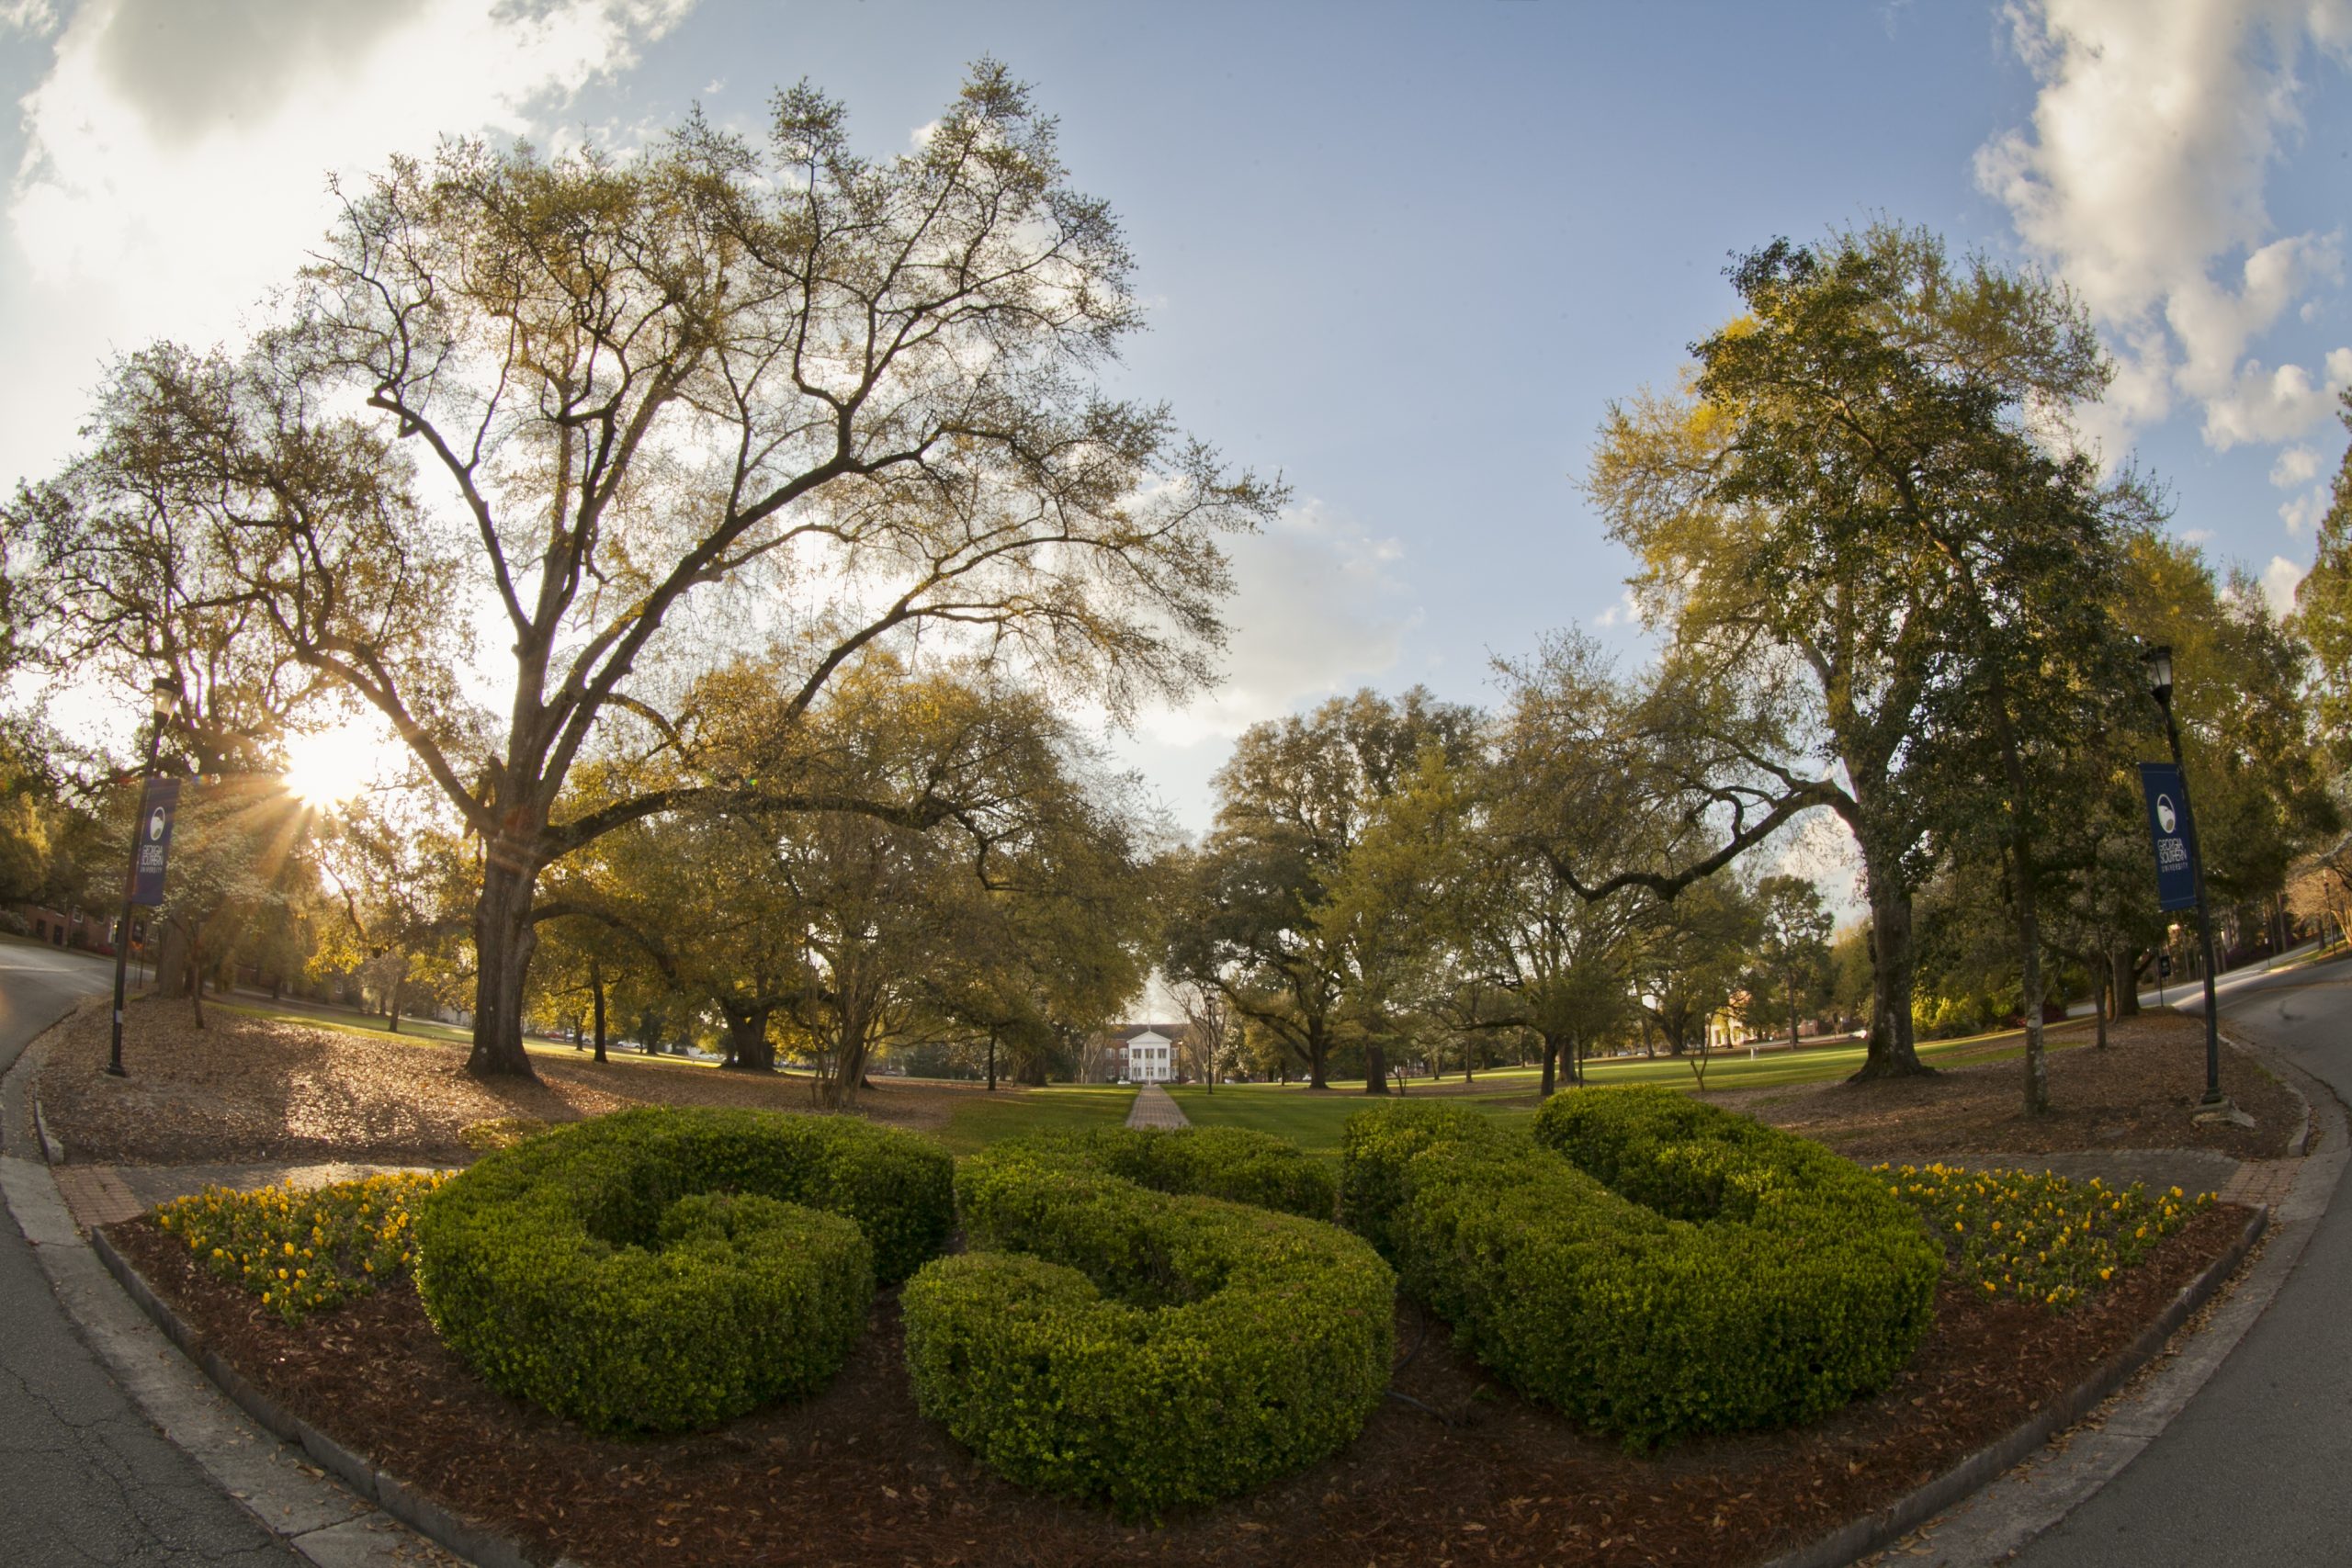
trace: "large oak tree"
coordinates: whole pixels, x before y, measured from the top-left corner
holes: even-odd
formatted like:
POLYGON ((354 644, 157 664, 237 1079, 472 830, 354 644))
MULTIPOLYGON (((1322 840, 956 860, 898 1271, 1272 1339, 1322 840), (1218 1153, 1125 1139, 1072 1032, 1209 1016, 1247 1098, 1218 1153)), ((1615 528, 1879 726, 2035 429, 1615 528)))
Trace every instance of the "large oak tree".
MULTIPOLYGON (((805 85, 780 94, 763 147, 695 119, 633 157, 456 145, 345 192, 338 221, 266 333, 239 355, 138 354, 122 365, 101 401, 96 449, 134 458, 84 465, 18 500, 8 525, 43 530, 54 558, 96 564, 73 583, 84 616, 104 615, 146 560, 77 551, 77 542, 131 520, 163 520, 200 562, 213 615, 241 615, 277 658, 356 694, 386 718, 485 849, 472 931, 479 962, 472 1071, 528 1075, 520 1035, 540 872, 605 834, 721 785, 663 785, 575 803, 573 772, 632 728, 673 733, 692 671, 754 648, 787 653, 786 708, 806 712, 842 667, 876 644, 946 646, 1022 664, 1120 707, 1143 694, 1181 692, 1205 677, 1228 574, 1216 536, 1267 513, 1279 490, 1229 471, 1157 406, 1105 398, 1093 378, 1138 323, 1127 249, 1108 207, 1066 185, 1051 122, 999 65, 983 62, 912 153, 876 161, 854 151, 841 107, 805 85)), ((768 808, 859 808, 786 776, 729 784, 768 808)), ((956 802, 933 797, 880 808, 909 828, 951 818, 956 802)))

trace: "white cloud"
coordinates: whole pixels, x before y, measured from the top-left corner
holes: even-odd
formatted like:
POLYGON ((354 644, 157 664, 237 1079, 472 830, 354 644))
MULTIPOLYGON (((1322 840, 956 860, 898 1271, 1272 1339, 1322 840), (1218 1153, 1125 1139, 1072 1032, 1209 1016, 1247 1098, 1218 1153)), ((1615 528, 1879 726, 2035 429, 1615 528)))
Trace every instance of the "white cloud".
POLYGON ((2186 544, 2200 547, 2211 542, 2215 536, 2212 530, 2200 528, 2182 530, 2178 536, 2186 544))
POLYGON ((2278 508, 2278 513, 2290 536, 2298 536, 2314 527, 2325 513, 2329 504, 2329 493, 2325 489, 2313 488, 2291 499, 2278 508))
POLYGON ((1403 550, 1395 539, 1376 538, 1312 501, 1286 510, 1261 533, 1228 542, 1237 585, 1226 615, 1232 631, 1222 685, 1180 710, 1159 710, 1138 716, 1138 729, 1159 743, 1185 747, 1209 737, 1235 738, 1250 725, 1293 711, 1301 704, 1353 688, 1392 669, 1400 658, 1404 636, 1421 617, 1406 601, 1409 587, 1400 570, 1403 550))
POLYGON ((2105 408, 2086 413, 2083 431, 2116 457, 2135 429, 2166 417, 2176 392, 2204 405, 2204 437, 2212 446, 2293 439, 2322 419, 2333 402, 2327 388, 2352 377, 2352 348, 2329 355, 2325 380, 2298 364, 2270 367, 2249 355, 2254 344, 2316 285, 2343 276, 2338 234, 2275 235, 2263 198, 2265 173, 2301 129, 2301 63, 2316 54, 2318 70, 2336 70, 2352 46, 2351 0, 2018 0, 2007 8, 2016 49, 2041 85, 2030 128, 2007 131, 1978 151, 1978 184, 2007 206, 2025 245, 2060 272, 2121 347, 2122 374, 2105 408))
POLYGON ((50 0, 0 0, 0 30, 17 31, 38 37, 47 37, 56 27, 55 10, 50 0))
MULTIPOLYGON (((87 0, 50 41, 50 68, 21 103, 24 152, 6 196, 19 304, 8 326, 12 358, 39 394, 0 393, 0 481, 54 465, 71 436, 75 389, 94 382, 102 355, 159 335, 204 344, 234 336, 245 310, 290 275, 332 220, 327 175, 379 169, 392 152, 429 153, 443 135, 548 136, 582 88, 630 66, 641 46, 675 25, 693 0, 430 0, 406 6, 365 0, 257 0, 234 6, 169 0, 87 0)), ((44 8, 17 0, 4 15, 19 27, 44 8)))
POLYGON ((2319 455, 2313 448, 2295 445, 2281 452, 2270 470, 2269 480, 2274 487, 2287 490, 2310 481, 2318 473, 2319 455))
POLYGON ((2317 380, 2300 366, 2283 365, 2272 371, 2257 360, 2246 360, 2229 388, 2207 398, 2203 434, 2209 446, 2223 450, 2241 443, 2276 443, 2301 435, 2324 420, 2335 405, 2335 389, 2352 378, 2352 348, 2339 348, 2327 355, 2324 379, 2317 380))
POLYGON ((2261 583, 2273 615, 2283 617, 2294 611, 2296 589, 2310 569, 2282 557, 2274 556, 2262 574, 2261 583))
POLYGON ((1638 604, 1632 590, 1628 588, 1622 592, 1618 600, 1601 612, 1597 620, 1599 626, 1637 626, 1642 623, 1638 604))

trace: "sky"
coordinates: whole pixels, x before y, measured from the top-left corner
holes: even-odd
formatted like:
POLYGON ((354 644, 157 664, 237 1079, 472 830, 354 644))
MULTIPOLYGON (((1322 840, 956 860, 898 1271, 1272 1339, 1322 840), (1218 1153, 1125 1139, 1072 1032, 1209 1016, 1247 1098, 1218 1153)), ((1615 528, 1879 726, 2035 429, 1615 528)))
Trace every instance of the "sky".
POLYGON ((637 146, 698 105, 716 121, 757 132, 774 90, 805 78, 844 102, 867 152, 903 152, 979 56, 1002 60, 1058 120, 1073 184, 1111 202, 1130 234, 1149 321, 1111 377, 1115 391, 1159 400, 1234 462, 1284 476, 1295 501, 1265 534, 1238 541, 1227 682, 1184 710, 1148 713, 1120 747, 1188 829, 1206 827, 1212 774, 1242 728, 1363 685, 1487 701, 1490 664, 1574 622, 1632 648, 1622 556, 1577 486, 1608 402, 1674 379, 1690 344, 1735 311, 1724 268, 1735 253, 1882 218, 1938 230, 1954 248, 2049 271, 2077 291, 2120 366, 2114 390, 2080 422, 2110 463, 2132 459, 2170 491, 2174 530, 2290 603, 2346 438, 2333 412, 2352 374, 2344 198, 2352 188, 2352 0, 2018 0, 2013 5, 1858 0, 1772 6, 1489 0, 1443 4, 999 3, 480 0, 0 0, 0 170, 7 174, 0 236, 0 486, 51 472, 70 456, 105 359, 159 337, 228 344, 328 224, 326 184, 457 133, 637 146))

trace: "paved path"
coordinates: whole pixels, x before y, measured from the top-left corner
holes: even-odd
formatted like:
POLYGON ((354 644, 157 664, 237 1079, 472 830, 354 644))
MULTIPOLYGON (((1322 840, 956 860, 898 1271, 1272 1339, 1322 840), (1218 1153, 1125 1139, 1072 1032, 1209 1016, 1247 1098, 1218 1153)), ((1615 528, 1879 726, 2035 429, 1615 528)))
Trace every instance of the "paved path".
POLYGON ((1130 1128, 1182 1129, 1190 1125, 1189 1119, 1162 1087, 1155 1082, 1141 1086, 1125 1123, 1130 1128))
MULTIPOLYGON (((2212 1568, 2216 1564, 2320 1565, 2352 1560, 2352 1219, 2340 1195, 2323 1213, 2271 1304, 2198 1393, 2128 1469, 2015 1559, 2030 1568, 2212 1568)), ((2339 959, 2229 985, 2218 998, 2224 1029, 2269 1045, 2345 1099, 2352 1100, 2352 961, 2339 959)))
MULTIPOLYGON (((293 1556, 237 1504, 221 1494, 191 1459, 154 1429, 106 1372, 62 1311, 26 1237, 11 1219, 0 1220, 0 1562, 34 1568, 53 1564, 190 1565, 293 1562, 293 1556)), ((111 988, 111 965, 76 954, 0 942, 0 1073, 13 1064, 30 1040, 85 998, 111 988)), ((8 1156, 39 1158, 38 1150, 11 1149, 8 1156)))

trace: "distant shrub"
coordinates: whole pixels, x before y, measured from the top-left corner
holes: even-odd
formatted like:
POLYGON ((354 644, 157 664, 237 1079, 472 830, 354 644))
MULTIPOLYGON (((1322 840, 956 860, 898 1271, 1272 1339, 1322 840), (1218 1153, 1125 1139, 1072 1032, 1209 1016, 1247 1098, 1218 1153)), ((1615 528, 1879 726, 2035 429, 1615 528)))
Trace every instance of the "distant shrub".
POLYGON ((1351 1440, 1384 1393, 1393 1350, 1394 1276, 1365 1243, 1326 1223, 1183 1191, 1186 1183, 1259 1191, 1329 1213, 1329 1179, 1319 1187, 1253 1137, 1176 1134, 1149 1137, 1014 1140, 962 1162, 956 1182, 970 1252, 933 1262, 910 1280, 902 1298, 909 1364, 919 1406, 997 1472, 1018 1483, 1109 1503, 1131 1518, 1234 1495, 1309 1464, 1351 1440))
POLYGON ((288 1182, 252 1192, 214 1186, 164 1205, 154 1214, 158 1227, 181 1239, 208 1270, 253 1294, 289 1324, 372 1292, 385 1281, 407 1277, 413 1260, 413 1207, 447 1179, 447 1173, 381 1175, 307 1190, 288 1182))
POLYGON ((600 1430, 672 1430, 714 1424, 768 1402, 811 1392, 834 1375, 865 1325, 876 1280, 898 1280, 940 1247, 953 1224, 952 1161, 928 1140, 853 1120, 735 1110, 644 1108, 558 1129, 488 1156, 437 1192, 418 1219, 417 1287, 432 1320, 453 1348, 493 1385, 600 1430))
POLYGON ((1410 1291, 1454 1326, 1458 1341, 1525 1393, 1640 1447, 1690 1433, 1735 1430, 1809 1420, 1883 1385, 1907 1361, 1929 1324, 1941 1258, 1918 1220, 1869 1175, 1816 1145, 1660 1088, 1573 1089, 1544 1103, 1530 1138, 1504 1132, 1470 1111, 1431 1106, 1378 1108, 1351 1118, 1343 1145, 1342 1212, 1386 1251, 1410 1291))

